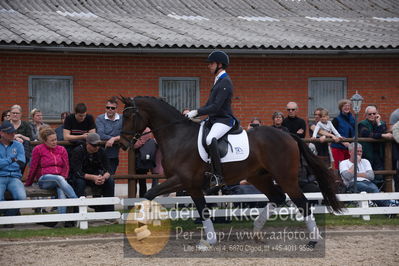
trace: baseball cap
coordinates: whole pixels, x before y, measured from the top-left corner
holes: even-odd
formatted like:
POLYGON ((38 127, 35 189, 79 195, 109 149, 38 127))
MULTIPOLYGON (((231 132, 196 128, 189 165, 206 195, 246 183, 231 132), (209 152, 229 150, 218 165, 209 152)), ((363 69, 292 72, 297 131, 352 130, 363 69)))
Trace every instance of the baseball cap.
POLYGON ((101 142, 100 136, 96 133, 89 133, 86 138, 86 142, 90 144, 95 145, 99 144, 99 142, 101 142))
POLYGON ((15 133, 16 130, 15 129, 13 125, 8 121, 4 121, 0 127, 0 131, 7 133, 15 133))

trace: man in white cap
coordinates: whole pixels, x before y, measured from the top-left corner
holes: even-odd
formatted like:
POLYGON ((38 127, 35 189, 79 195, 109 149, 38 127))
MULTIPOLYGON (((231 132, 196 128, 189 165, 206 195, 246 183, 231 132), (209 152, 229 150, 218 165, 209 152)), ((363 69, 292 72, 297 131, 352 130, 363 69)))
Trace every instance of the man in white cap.
MULTIPOLYGON (((96 133, 89 133, 86 138, 86 144, 81 144, 72 151, 71 156, 71 178, 73 179, 75 191, 78 197, 85 196, 85 190, 86 186, 97 187, 101 189, 101 195, 105 197, 114 197, 114 189, 115 185, 110 173, 110 168, 108 159, 105 153, 104 148, 100 146, 101 144, 100 136, 96 133)), ((114 205, 108 205, 106 206, 100 206, 96 208, 96 211, 114 211, 114 205)))

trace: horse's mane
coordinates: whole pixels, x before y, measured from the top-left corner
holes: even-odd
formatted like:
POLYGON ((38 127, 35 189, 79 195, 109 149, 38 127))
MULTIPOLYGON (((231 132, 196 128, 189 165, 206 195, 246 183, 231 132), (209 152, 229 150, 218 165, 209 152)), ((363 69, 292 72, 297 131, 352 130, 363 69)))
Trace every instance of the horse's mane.
POLYGON ((161 107, 165 109, 164 113, 166 109, 166 113, 167 112, 174 116, 173 117, 184 120, 191 121, 174 107, 164 100, 163 98, 151 96, 137 96, 133 98, 127 98, 122 96, 122 102, 125 104, 130 106, 133 105, 133 100, 139 100, 150 101, 159 103, 161 107))

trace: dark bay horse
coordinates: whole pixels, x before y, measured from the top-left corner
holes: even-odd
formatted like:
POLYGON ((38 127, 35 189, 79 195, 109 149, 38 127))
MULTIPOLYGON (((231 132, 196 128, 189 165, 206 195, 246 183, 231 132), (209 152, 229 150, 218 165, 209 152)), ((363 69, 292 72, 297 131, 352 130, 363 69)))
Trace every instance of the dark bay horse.
MULTIPOLYGON (((208 231, 214 232, 213 227, 204 210, 206 206, 203 190, 208 181, 204 177, 204 172, 209 170, 209 165, 200 158, 197 147, 197 138, 200 125, 188 119, 167 103, 155 97, 143 97, 139 96, 134 98, 121 97, 121 101, 126 105, 123 111, 123 126, 120 142, 123 149, 130 148, 140 137, 147 126, 151 129, 158 143, 163 156, 162 163, 167 180, 151 189, 145 194, 145 198, 151 200, 159 195, 184 189, 189 193, 196 206, 204 225, 208 226, 208 231)), ((307 203, 308 203, 298 184, 298 172, 300 164, 300 156, 303 156, 316 177, 323 195, 325 204, 335 211, 340 211, 340 205, 336 198, 332 174, 328 170, 320 159, 313 154, 302 140, 271 127, 264 126, 248 131, 250 150, 250 156, 244 161, 224 163, 222 167, 224 179, 227 184, 236 184, 241 180, 246 179, 265 195, 272 203, 279 204, 285 202, 285 192, 302 213, 309 231, 318 230, 315 222, 307 203)), ((269 204, 254 222, 254 231, 260 231, 270 214, 273 205, 269 204)), ((216 237, 206 239, 211 244, 216 243, 216 237)), ((314 246, 318 239, 317 236, 310 244, 314 246)))

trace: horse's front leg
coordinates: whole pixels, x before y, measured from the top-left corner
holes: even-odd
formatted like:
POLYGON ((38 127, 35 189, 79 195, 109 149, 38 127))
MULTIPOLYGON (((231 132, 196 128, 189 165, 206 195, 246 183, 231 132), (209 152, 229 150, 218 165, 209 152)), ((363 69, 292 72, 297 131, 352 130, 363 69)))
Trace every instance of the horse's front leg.
POLYGON ((145 193, 144 197, 149 200, 153 200, 156 197, 163 194, 175 192, 182 189, 183 188, 181 183, 180 180, 177 175, 174 175, 166 180, 166 181, 155 186, 145 193))
POLYGON ((209 249, 210 245, 214 245, 217 241, 216 232, 215 232, 212 220, 210 218, 210 212, 209 208, 207 208, 205 199, 202 193, 202 192, 198 193, 190 193, 192 199, 195 204, 203 225, 206 237, 206 240, 201 240, 198 246, 196 247, 200 250, 204 250, 205 251, 209 249))

